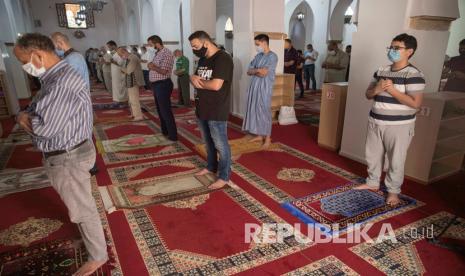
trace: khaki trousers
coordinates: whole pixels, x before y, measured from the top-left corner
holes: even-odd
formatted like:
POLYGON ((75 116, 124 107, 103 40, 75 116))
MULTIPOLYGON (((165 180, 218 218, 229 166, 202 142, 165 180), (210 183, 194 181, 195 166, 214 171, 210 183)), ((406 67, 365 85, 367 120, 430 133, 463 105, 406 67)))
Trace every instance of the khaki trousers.
POLYGON ((143 117, 140 105, 139 94, 139 86, 133 86, 135 87, 128 88, 129 105, 130 105, 132 116, 137 120, 142 119, 143 117))

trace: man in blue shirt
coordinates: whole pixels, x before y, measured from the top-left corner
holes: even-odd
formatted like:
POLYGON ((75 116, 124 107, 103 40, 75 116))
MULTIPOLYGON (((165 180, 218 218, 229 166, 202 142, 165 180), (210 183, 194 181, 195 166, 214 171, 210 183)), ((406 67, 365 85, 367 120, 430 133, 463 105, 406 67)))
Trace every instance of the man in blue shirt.
POLYGON ((56 32, 51 35, 51 38, 57 51, 58 56, 62 58, 83 77, 89 87, 90 87, 90 84, 88 68, 86 62, 84 58, 78 51, 74 50, 70 44, 69 38, 66 35, 59 32, 56 32))

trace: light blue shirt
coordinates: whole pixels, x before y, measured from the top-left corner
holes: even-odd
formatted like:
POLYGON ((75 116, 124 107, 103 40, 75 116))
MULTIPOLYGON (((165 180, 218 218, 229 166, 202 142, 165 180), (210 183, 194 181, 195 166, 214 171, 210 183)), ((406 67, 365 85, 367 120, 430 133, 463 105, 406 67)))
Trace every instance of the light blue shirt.
POLYGON ((90 82, 88 68, 84 58, 79 52, 73 51, 65 57, 64 58, 65 61, 82 76, 86 83, 87 83, 88 87, 90 87, 90 82))

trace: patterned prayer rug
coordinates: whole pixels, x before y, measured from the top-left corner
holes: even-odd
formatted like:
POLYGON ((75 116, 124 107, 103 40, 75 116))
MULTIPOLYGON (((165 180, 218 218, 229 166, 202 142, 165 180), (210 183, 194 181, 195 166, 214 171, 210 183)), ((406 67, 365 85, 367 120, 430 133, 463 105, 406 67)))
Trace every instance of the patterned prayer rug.
POLYGON ((400 195, 401 203, 395 207, 385 204, 386 199, 383 191, 359 190, 351 189, 365 180, 360 178, 359 183, 352 183, 335 188, 320 192, 298 199, 286 202, 282 204, 284 208, 304 222, 310 224, 331 235, 341 234, 351 230, 351 227, 369 222, 378 217, 387 214, 393 217, 393 211, 396 215, 400 211, 404 212, 417 207, 416 200, 404 195, 400 195))
MULTIPOLYGON (((196 176, 191 173, 183 174, 177 173, 171 176, 160 177, 160 179, 151 182, 118 186, 112 185, 98 188, 103 195, 108 192, 113 202, 104 202, 107 210, 111 210, 112 208, 121 209, 141 208, 150 205, 171 202, 213 192, 208 186, 216 181, 216 176, 212 174, 208 174, 203 176, 196 176)), ((108 198, 105 194, 102 198, 108 198)))
POLYGON ((295 253, 311 247, 314 243, 299 243, 302 234, 297 230, 283 238, 283 243, 246 243, 244 239, 245 231, 244 227, 245 223, 254 223, 258 225, 265 223, 285 223, 282 219, 265 206, 241 189, 227 187, 223 189, 209 194, 207 201, 195 208, 182 208, 179 204, 157 205, 144 209, 132 210, 124 210, 124 214, 138 247, 149 275, 230 275, 244 271, 295 253), (195 232, 195 237, 186 234, 186 228, 190 234, 195 232))
MULTIPOLYGON (((239 139, 229 140, 229 144, 231 149, 231 157, 237 159, 243 154, 251 153, 253 152, 271 150, 279 148, 279 144, 272 143, 269 148, 265 149, 262 146, 262 142, 258 141, 254 142, 250 142, 245 138, 241 138, 239 139)), ((195 147, 198 152, 202 156, 206 158, 207 156, 206 148, 205 144, 199 144, 195 146, 195 147)))
MULTIPOLYGON (((461 266, 456 263, 452 269, 459 273, 459 271, 464 271, 465 265, 462 258, 453 252, 445 250, 437 250, 437 247, 428 243, 425 239, 439 234, 453 217, 453 215, 446 212, 440 212, 400 228, 394 231, 393 239, 382 238, 380 242, 376 237, 373 242, 367 241, 350 248, 351 251, 372 265, 385 274, 390 275, 423 275, 426 271, 431 275, 443 275, 447 274, 447 268, 442 266, 456 259, 461 266), (426 263, 430 266, 429 270, 425 268, 426 263), (423 257, 429 261, 422 261, 423 257)), ((453 225, 445 232, 443 237, 465 241, 465 220, 461 218, 457 224, 453 225)))
POLYGON ((110 103, 93 103, 93 110, 97 110, 114 109, 121 109, 128 108, 128 104, 124 103, 112 102, 110 103))
MULTIPOLYGON (((36 245, 23 249, 18 250, 14 252, 8 252, 0 255, 0 271, 1 275, 19 275, 72 275, 87 259, 87 252, 82 242, 70 240, 60 240, 58 241, 48 242, 36 245)), ((93 275, 110 275, 110 268, 107 263, 93 275)))
POLYGON ((153 135, 137 135, 131 134, 117 139, 103 140, 99 140, 96 144, 99 153, 108 153, 124 151, 140 149, 158 146, 164 146, 169 145, 174 143, 161 134, 153 135))
POLYGON ((306 114, 300 114, 302 115, 297 115, 297 118, 300 123, 307 125, 311 125, 317 127, 319 126, 320 117, 318 115, 306 114))
POLYGON ((61 221, 53 219, 45 218, 38 218, 30 217, 26 220, 13 225, 12 225, 6 229, 0 231, 0 244, 8 246, 15 246, 19 245, 25 247, 34 242, 42 239, 48 236, 52 233, 58 230, 63 224, 61 221))
POLYGON ((331 255, 318 261, 313 262, 303 267, 288 273, 287 273, 282 276, 318 276, 322 275, 335 276, 355 276, 360 275, 357 273, 347 265, 337 258, 331 255))
POLYGON ((166 177, 172 177, 178 175, 192 174, 195 173, 205 166, 205 161, 198 156, 189 156, 185 157, 173 158, 172 159, 133 164, 116 167, 108 168, 108 173, 111 179, 112 185, 122 186, 132 184, 154 183, 166 177))
POLYGON ((0 143, 0 169, 24 169, 42 167, 42 153, 37 150, 30 142, 18 142, 14 143, 7 142, 3 143, 0 143), (29 158, 10 158, 14 156, 26 156, 29 158))
POLYGON ((116 139, 124 137, 128 135, 151 135, 158 134, 161 132, 159 127, 154 122, 149 120, 134 122, 126 122, 103 124, 94 126, 94 135, 97 140, 107 140, 116 139))
POLYGON ((0 171, 0 197, 10 194, 20 192, 36 189, 38 189, 50 186, 50 182, 46 173, 43 168, 32 168, 34 169, 16 170, 6 170, 0 171))

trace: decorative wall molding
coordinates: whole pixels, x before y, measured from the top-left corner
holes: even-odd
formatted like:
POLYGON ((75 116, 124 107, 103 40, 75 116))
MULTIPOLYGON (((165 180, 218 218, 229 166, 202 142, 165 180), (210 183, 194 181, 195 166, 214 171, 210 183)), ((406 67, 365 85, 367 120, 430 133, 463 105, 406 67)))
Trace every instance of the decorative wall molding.
POLYGON ((451 23, 451 22, 455 20, 455 18, 446 17, 430 16, 414 16, 416 17, 411 17, 410 20, 409 27, 413 29, 420 30, 427 30, 444 31, 448 31, 450 27, 451 23))

